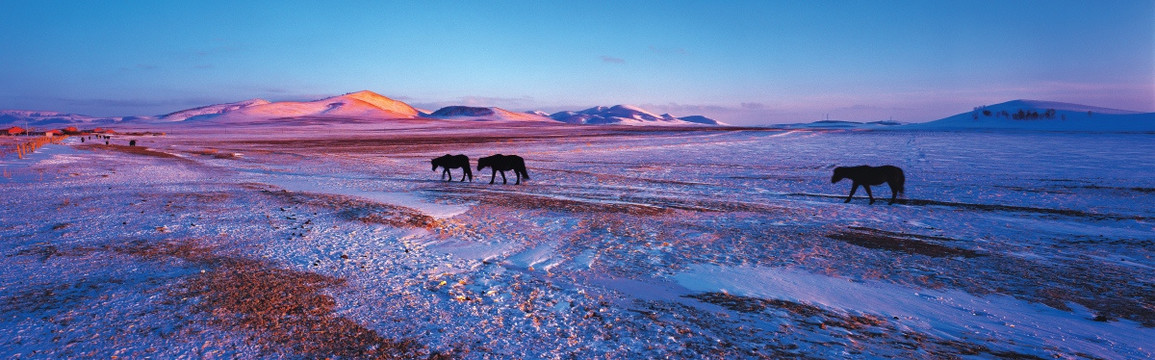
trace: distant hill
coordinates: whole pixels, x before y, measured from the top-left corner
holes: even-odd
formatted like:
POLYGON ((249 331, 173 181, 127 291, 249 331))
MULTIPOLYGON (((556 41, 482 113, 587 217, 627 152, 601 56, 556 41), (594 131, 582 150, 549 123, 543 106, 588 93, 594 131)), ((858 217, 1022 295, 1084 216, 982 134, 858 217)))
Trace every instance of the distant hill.
POLYGON ((103 125, 117 123, 128 120, 134 120, 138 118, 134 117, 125 118, 119 117, 96 117, 78 114, 73 114, 45 111, 9 110, 0 110, 0 127, 21 126, 30 126, 34 128, 51 128, 62 127, 68 125, 103 125))
POLYGON ((552 122, 553 120, 547 117, 533 113, 522 113, 514 112, 499 108, 491 107, 447 106, 437 110, 432 113, 425 115, 425 117, 438 119, 451 120, 493 120, 516 121, 535 121, 552 122))
POLYGON ((635 106, 625 105, 616 105, 612 107, 599 106, 579 111, 564 111, 551 114, 550 118, 559 121, 574 124, 604 124, 627 125, 725 125, 717 121, 703 116, 689 116, 681 118, 677 118, 669 114, 657 115, 635 106))
POLYGON ((801 123, 774 125, 771 127, 789 129, 875 129, 898 128, 902 123, 888 120, 868 122, 862 122, 839 120, 821 120, 808 123, 801 123))
POLYGON ((931 122, 905 125, 904 128, 917 129, 953 130, 958 129, 1000 129, 1062 131, 1123 132, 1148 132, 1155 131, 1155 113, 1147 113, 1058 102, 1031 100, 1015 100, 993 105, 976 107, 971 111, 958 114, 931 122))

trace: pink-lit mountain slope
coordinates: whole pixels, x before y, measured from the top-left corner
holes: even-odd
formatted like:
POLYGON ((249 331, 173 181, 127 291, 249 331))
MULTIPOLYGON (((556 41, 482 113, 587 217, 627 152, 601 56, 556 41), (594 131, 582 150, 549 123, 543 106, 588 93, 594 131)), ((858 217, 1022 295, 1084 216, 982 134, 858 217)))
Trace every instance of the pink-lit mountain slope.
POLYGON ((265 120, 283 118, 318 117, 365 119, 403 119, 414 118, 419 115, 419 111, 403 102, 366 90, 313 101, 302 102, 284 101, 232 108, 225 108, 222 112, 189 117, 184 121, 236 122, 248 120, 265 120))

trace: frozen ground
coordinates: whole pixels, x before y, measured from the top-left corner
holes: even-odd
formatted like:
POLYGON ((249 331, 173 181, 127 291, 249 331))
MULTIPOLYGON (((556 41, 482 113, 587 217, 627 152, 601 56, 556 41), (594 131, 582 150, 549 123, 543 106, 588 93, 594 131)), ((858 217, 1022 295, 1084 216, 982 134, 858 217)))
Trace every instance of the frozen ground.
MULTIPOLYGON (((1150 135, 1057 133, 786 131, 747 129, 653 129, 454 123, 434 128, 417 120, 383 129, 310 127, 306 118, 294 130, 255 128, 220 135, 216 129, 168 129, 168 136, 136 138, 141 146, 49 145, 24 161, 5 156, 0 234, 5 265, 0 272, 0 357, 302 357, 623 358, 871 358, 875 357, 1144 358, 1155 356, 1155 259, 1155 143, 1150 135), (829 183, 834 165, 891 164, 906 169, 908 202, 900 205, 841 203, 850 183, 829 183), (475 172, 474 182, 441 182, 427 160, 443 154, 518 154, 526 159, 532 179, 519 186, 488 183, 489 172, 475 172)), ((883 185, 874 194, 889 197, 883 185)))

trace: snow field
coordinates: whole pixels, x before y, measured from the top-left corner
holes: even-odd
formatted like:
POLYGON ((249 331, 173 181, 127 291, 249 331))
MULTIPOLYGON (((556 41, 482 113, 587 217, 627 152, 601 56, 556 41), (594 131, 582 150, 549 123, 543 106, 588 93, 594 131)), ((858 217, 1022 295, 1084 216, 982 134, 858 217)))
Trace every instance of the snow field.
MULTIPOLYGON (((476 358, 555 358, 570 354, 619 357, 923 357, 944 355, 1150 358, 1151 312, 1152 179, 1142 175, 1155 164, 1147 135, 782 131, 614 131, 561 128, 502 128, 467 131, 453 127, 366 135, 244 136, 173 135, 148 140, 149 148, 173 157, 100 148, 48 146, 40 159, 5 164, 19 174, 0 183, 15 196, 0 225, 10 266, 4 270, 3 309, 4 354, 10 357, 143 355, 164 356, 322 356, 341 353, 309 339, 283 336, 308 326, 351 329, 370 335, 320 338, 370 353, 407 340, 417 344, 397 351, 476 358), (267 314, 224 307, 209 312, 197 304, 217 304, 217 293, 180 290, 215 277, 255 260, 263 270, 305 280, 315 276, 341 281, 296 289, 321 310, 314 314, 254 328, 267 314), (867 205, 864 197, 842 205, 849 183, 829 184, 834 165, 895 164, 907 171, 909 205, 867 205), (500 152, 526 157, 532 180, 523 185, 488 185, 488 173, 475 172, 474 183, 439 182, 427 160, 447 152, 478 157, 500 152), (206 156, 208 147, 243 157, 206 156), (191 255, 170 249, 206 249, 191 255)), ((876 197, 889 197, 889 189, 876 187, 876 197)))

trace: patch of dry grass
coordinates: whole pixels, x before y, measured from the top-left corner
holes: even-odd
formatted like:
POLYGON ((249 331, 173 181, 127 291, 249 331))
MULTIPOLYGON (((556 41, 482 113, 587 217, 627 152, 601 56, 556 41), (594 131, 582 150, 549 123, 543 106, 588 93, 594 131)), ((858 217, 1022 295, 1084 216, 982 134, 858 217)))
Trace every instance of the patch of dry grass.
POLYGON ((806 318, 817 316, 823 318, 823 323, 852 330, 862 329, 868 327, 885 325, 885 321, 877 316, 867 315, 855 315, 841 314, 823 309, 816 306, 785 300, 740 296, 719 292, 709 292, 686 296, 701 301, 721 306, 734 311, 753 313, 764 311, 768 308, 774 308, 784 310, 799 316, 806 318))
POLYGON ((380 224, 400 228, 420 228, 430 230, 442 227, 442 221, 410 208, 379 203, 346 196, 326 194, 282 191, 263 191, 266 193, 276 196, 289 203, 319 207, 336 211, 338 215, 344 218, 370 224, 380 224))
POLYGON ((225 329, 243 331, 264 355, 287 354, 309 358, 399 358, 436 357, 440 355, 429 354, 425 347, 412 340, 395 340, 384 337, 375 331, 334 313, 337 303, 333 297, 325 293, 326 288, 343 285, 344 280, 314 273, 278 268, 266 262, 238 257, 217 255, 212 248, 195 239, 157 243, 134 243, 117 250, 123 253, 154 261, 179 260, 203 269, 170 287, 168 293, 173 304, 197 298, 192 304, 193 310, 209 315, 211 323, 225 329))
POLYGON ((825 236, 829 238, 846 242, 855 245, 868 248, 937 257, 954 257, 959 256, 969 258, 978 257, 984 255, 976 251, 945 246, 926 241, 930 239, 926 237, 916 237, 903 234, 861 228, 845 231, 839 231, 825 236))
POLYGON ((583 213, 612 213, 645 216, 655 216, 669 213, 673 211, 667 208, 640 204, 588 201, 550 197, 519 193, 505 193, 477 192, 467 197, 485 204, 511 208, 530 210, 542 210, 558 212, 583 213))

